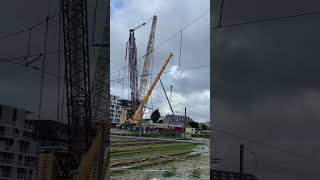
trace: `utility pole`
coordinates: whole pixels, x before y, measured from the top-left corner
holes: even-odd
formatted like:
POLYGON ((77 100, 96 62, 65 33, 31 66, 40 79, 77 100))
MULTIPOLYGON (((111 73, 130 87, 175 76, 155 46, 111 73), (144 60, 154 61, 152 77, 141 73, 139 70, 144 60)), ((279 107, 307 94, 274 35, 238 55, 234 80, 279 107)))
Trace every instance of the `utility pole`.
POLYGON ((239 180, 243 180, 243 160, 244 146, 242 143, 240 146, 240 176, 239 180))
POLYGON ((144 108, 143 100, 141 100, 141 106, 142 104, 141 109, 141 118, 139 130, 140 132, 139 133, 140 138, 141 136, 141 132, 143 117, 143 106, 144 108))
POLYGON ((184 128, 185 126, 184 135, 185 140, 186 138, 186 129, 187 125, 186 121, 187 117, 186 116, 186 108, 185 106, 185 110, 184 121, 184 128))

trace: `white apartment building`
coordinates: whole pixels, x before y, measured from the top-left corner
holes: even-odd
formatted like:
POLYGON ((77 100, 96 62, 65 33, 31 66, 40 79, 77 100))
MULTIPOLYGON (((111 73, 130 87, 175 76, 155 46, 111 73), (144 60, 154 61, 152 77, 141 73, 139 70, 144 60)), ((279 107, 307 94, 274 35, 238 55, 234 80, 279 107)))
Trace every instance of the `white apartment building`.
POLYGON ((34 180, 36 177, 36 143, 34 140, 35 135, 33 127, 29 120, 28 121, 26 117, 29 112, 25 110, 15 108, 10 106, 4 105, 0 105, 0 180, 17 180, 21 179, 26 180, 34 180))
POLYGON ((113 123, 118 123, 120 122, 121 114, 121 109, 122 111, 120 100, 119 102, 120 97, 112 95, 110 97, 110 122, 113 123))

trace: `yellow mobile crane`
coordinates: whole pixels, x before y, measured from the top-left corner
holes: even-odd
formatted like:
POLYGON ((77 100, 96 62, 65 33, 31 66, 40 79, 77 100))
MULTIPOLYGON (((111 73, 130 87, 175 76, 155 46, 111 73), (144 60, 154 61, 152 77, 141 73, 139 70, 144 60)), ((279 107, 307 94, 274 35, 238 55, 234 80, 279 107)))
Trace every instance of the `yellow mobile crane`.
MULTIPOLYGON (((76 180, 88 180, 92 174, 97 163, 99 158, 99 149, 102 141, 101 140, 101 133, 102 133, 101 129, 98 129, 97 135, 95 139, 80 165, 79 170, 79 174, 76 178, 76 180)), ((142 118, 143 116, 143 106, 147 103, 150 96, 155 86, 159 80, 164 71, 171 59, 173 55, 171 52, 166 60, 160 71, 156 77, 150 88, 146 94, 143 98, 142 101, 139 106, 135 112, 131 121, 130 122, 135 125, 139 126, 142 118)))
POLYGON ((146 105, 151 94, 155 86, 159 80, 163 72, 168 64, 170 60, 173 55, 174 54, 170 53, 169 57, 168 57, 157 76, 156 77, 150 88, 146 94, 142 99, 142 100, 139 106, 135 112, 132 119, 132 124, 136 124, 134 125, 139 126, 143 117, 143 109, 144 105, 146 105))
POLYGON ((170 60, 173 55, 174 54, 170 53, 169 57, 168 57, 154 81, 150 87, 150 88, 146 94, 142 99, 140 103, 133 116, 129 118, 128 111, 126 111, 122 112, 122 121, 119 126, 124 126, 124 125, 126 122, 130 124, 130 126, 134 125, 136 127, 140 127, 140 123, 143 117, 143 109, 144 105, 146 105, 151 94, 155 86, 159 80, 163 72, 167 66, 170 61, 170 60))

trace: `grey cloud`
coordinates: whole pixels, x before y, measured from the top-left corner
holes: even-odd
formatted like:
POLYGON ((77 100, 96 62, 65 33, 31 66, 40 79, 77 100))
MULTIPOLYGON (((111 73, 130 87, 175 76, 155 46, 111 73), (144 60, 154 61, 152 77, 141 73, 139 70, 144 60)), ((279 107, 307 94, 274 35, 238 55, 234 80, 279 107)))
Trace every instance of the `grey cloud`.
MULTIPOLYGON (((214 168, 221 169, 237 170, 239 146, 242 143, 259 156, 257 161, 262 165, 256 170, 247 170, 260 178, 277 180, 292 179, 318 179, 316 167, 320 159, 315 150, 320 148, 317 139, 319 135, 317 128, 320 115, 318 111, 319 87, 318 69, 319 65, 317 45, 320 37, 316 35, 320 28, 317 24, 319 16, 308 16, 274 22, 246 25, 212 32, 214 48, 212 50, 214 60, 213 79, 214 116, 213 127, 229 131, 241 136, 254 138, 261 142, 275 145, 275 147, 253 143, 216 132, 214 136, 214 153, 221 158, 225 158, 224 164, 213 165, 214 168), (280 148, 291 152, 280 152, 280 148), (304 156, 302 158, 292 154, 298 154, 304 156)), ((240 2, 229 2, 225 5, 224 24, 241 22, 269 17, 274 17, 294 14, 312 10, 320 5, 314 1, 310 1, 302 3, 297 1, 290 1, 290 9, 287 1, 280 2, 266 1, 258 3, 249 0, 240 2)), ((247 162, 253 157, 246 155, 247 162)))
MULTIPOLYGON (((198 16, 207 10, 209 1, 201 1, 197 2, 190 0, 186 1, 182 4, 178 1, 149 1, 141 0, 137 2, 124 1, 123 6, 115 11, 111 20, 111 72, 116 71, 129 62, 124 62, 125 46, 128 36, 128 30, 154 15, 158 15, 158 20, 156 34, 156 46, 157 46, 171 36, 175 32, 192 21, 198 16), (145 4, 143 7, 138 4, 145 4), (129 15, 134 12, 134 16, 129 15)), ((181 64, 181 68, 193 66, 209 65, 209 16, 207 14, 192 25, 183 32, 183 42, 181 64)), ((173 80, 169 73, 163 74, 162 80, 168 94, 170 91, 170 85, 173 85, 174 93, 182 94, 186 97, 198 92, 209 89, 209 67, 208 70, 200 70, 196 71, 188 70, 184 72, 189 73, 195 74, 178 80, 173 80)), ((178 33, 174 37, 157 49, 156 48, 153 68, 153 73, 157 73, 170 52, 174 54, 173 60, 167 68, 167 71, 171 69, 172 65, 178 66, 180 34, 178 33)), ((138 58, 145 54, 148 37, 150 29, 150 23, 135 32, 138 51, 138 58)), ((164 111, 170 110, 161 87, 159 83, 153 93, 153 103, 154 107, 158 107, 164 111)), ((176 103, 174 109, 183 113, 184 106, 192 107, 195 101, 190 99, 182 103, 176 103)), ((192 113, 195 119, 205 119, 198 115, 206 116, 209 121, 209 110, 207 106, 203 106, 203 114, 199 113, 192 113)), ((122 96, 121 85, 116 82, 112 82, 113 90, 110 92, 122 96)), ((111 75, 111 79, 119 79, 119 74, 115 73, 111 75)), ((123 77, 123 70, 120 75, 123 77)), ((125 84, 128 85, 127 78, 125 84)))
MULTIPOLYGON (((40 87, 40 79, 41 73, 18 65, 2 62, 0 67, 1 75, 1 95, 0 99, 2 104, 6 104, 28 109, 36 113, 38 112, 38 108, 40 87)), ((40 0, 22 1, 13 0, 5 2, 0 8, 2 15, 0 18, 4 25, 1 30, 0 36, 17 31, 39 22, 47 16, 49 7, 50 16, 58 13, 59 1, 44 1, 40 0)), ((0 58, 8 58, 24 56, 27 54, 28 32, 14 37, 0 40, 0 46, 2 50, 0 54, 0 58)), ((57 79, 49 76, 45 76, 44 94, 42 115, 49 119, 56 119, 57 99, 57 79)), ((37 54, 43 51, 44 39, 44 24, 32 31, 30 54, 37 54)), ((58 17, 49 21, 48 42, 47 51, 58 50, 58 17)), ((100 42, 104 23, 106 6, 104 1, 98 1, 96 28, 96 34, 95 36, 96 42, 100 42)), ((53 73, 58 73, 58 58, 57 54, 53 54, 46 57, 46 71, 53 73)), ((89 37, 91 44, 93 25, 94 1, 88 1, 89 37)), ((90 55, 91 73, 93 73, 97 52, 97 48, 90 48, 90 55)), ((41 68, 41 59, 31 65, 41 68)), ((61 71, 64 71, 63 66, 64 56, 61 52, 61 71)), ((17 62, 24 63, 24 59, 18 59, 17 62)), ((63 33, 62 35, 61 48, 63 48, 63 33)))

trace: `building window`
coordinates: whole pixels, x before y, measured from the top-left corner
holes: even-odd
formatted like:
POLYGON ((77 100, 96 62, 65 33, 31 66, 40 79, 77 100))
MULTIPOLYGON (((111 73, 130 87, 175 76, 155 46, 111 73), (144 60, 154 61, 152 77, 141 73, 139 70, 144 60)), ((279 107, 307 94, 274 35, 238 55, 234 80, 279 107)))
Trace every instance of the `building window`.
POLYGON ((1 121, 2 113, 2 105, 0 105, 0 119, 1 121))
POLYGON ((14 141, 12 138, 2 137, 0 137, 0 145, 5 147, 5 150, 10 150, 10 147, 13 145, 14 141))
POLYGON ((6 127, 4 126, 0 126, 0 135, 4 135, 5 133, 5 131, 6 127))
POLYGON ((22 164, 22 161, 23 155, 19 155, 18 158, 18 164, 22 164))
POLYGON ((13 112, 13 114, 12 121, 16 122, 17 116, 17 109, 15 108, 13 112))
POLYGON ((28 153, 30 148, 30 142, 24 141, 19 140, 20 152, 23 153, 28 153))
POLYGON ((18 179, 22 179, 26 177, 26 169, 24 168, 18 168, 17 171, 17 177, 18 179))
POLYGON ((11 177, 12 171, 12 167, 6 166, 0 166, 0 176, 5 177, 11 177))
POLYGON ((18 137, 19 135, 19 129, 15 128, 13 128, 13 136, 18 137))
POLYGON ((33 175, 33 170, 31 168, 29 171, 28 179, 31 180, 33 175))
POLYGON ((14 154, 13 153, 5 152, 0 152, 0 162, 9 163, 11 163, 12 162, 14 158, 14 154))

